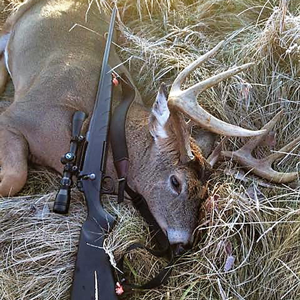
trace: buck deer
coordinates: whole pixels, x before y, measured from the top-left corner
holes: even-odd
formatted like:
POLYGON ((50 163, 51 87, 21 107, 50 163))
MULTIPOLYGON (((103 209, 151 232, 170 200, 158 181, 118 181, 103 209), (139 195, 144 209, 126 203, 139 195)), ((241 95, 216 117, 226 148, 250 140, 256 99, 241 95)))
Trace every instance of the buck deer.
MULTIPOLYGON (((0 193, 2 196, 13 195, 19 192, 26 182, 28 159, 35 163, 51 167, 58 172, 62 172, 61 157, 68 150, 71 132, 71 119, 74 112, 80 110, 91 115, 95 98, 99 73, 105 42, 104 36, 108 26, 105 16, 99 10, 97 5, 87 0, 28 0, 7 20, 0 43, 2 53, 1 66, 1 90, 5 84, 8 71, 13 81, 15 92, 14 101, 0 117, 0 151, 1 173, 0 193)), ((151 111, 143 107, 139 92, 129 111, 126 126, 126 132, 130 156, 129 185, 145 197, 151 211, 173 245, 188 245, 192 240, 192 235, 197 223, 198 210, 204 198, 204 190, 211 171, 210 160, 204 158, 199 147, 191 137, 185 118, 189 118, 203 128, 219 135, 245 137, 258 136, 242 149, 233 153, 226 152, 222 155, 235 158, 258 174, 276 182, 285 182, 292 181, 298 176, 297 172, 285 174, 275 172, 271 167, 274 156, 261 162, 250 157, 251 150, 267 132, 269 128, 256 131, 247 130, 224 122, 211 115, 198 104, 197 97, 200 93, 222 81, 250 67, 252 63, 232 68, 183 90, 181 86, 189 74, 218 51, 223 46, 223 41, 182 71, 175 80, 168 95, 165 86, 161 87, 151 111)), ((120 66, 115 71, 130 76, 117 55, 113 48, 110 57, 110 67, 120 66)), ((108 153, 107 170, 116 179, 111 152, 108 153)), ((285 152, 299 142, 298 138, 285 148, 285 152)))

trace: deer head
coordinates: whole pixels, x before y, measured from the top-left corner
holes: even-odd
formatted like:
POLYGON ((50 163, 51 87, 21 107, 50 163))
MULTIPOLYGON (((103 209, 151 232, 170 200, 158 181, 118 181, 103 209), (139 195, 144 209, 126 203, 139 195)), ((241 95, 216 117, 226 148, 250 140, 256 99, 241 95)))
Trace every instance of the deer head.
POLYGON ((266 131, 262 130, 254 131, 241 128, 224 122, 216 118, 203 109, 197 102, 197 96, 205 90, 223 80, 247 68, 253 64, 247 64, 236 67, 198 83, 185 90, 181 90, 181 85, 190 73, 202 63, 216 53, 223 44, 221 41, 217 46, 184 69, 176 78, 170 90, 169 96, 164 83, 160 88, 150 114, 148 128, 150 135, 149 140, 148 153, 138 160, 140 164, 136 177, 141 178, 147 177, 147 180, 138 180, 137 187, 147 200, 150 209, 160 225, 167 235, 170 242, 178 248, 188 245, 192 242, 193 232, 198 222, 198 209, 205 198, 207 182, 211 173, 210 163, 201 155, 201 150, 192 138, 185 118, 190 119, 202 127, 220 135, 231 136, 239 136, 243 137, 260 135, 266 131))

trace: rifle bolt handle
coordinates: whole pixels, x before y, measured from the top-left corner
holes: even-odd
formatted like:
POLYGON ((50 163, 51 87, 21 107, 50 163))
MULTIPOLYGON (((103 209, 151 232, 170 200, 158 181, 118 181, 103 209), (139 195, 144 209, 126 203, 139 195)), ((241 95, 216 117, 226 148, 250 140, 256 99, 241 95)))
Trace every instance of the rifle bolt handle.
POLYGON ((96 179, 96 175, 93 173, 89 174, 86 174, 82 176, 82 179, 85 180, 95 180, 96 179))

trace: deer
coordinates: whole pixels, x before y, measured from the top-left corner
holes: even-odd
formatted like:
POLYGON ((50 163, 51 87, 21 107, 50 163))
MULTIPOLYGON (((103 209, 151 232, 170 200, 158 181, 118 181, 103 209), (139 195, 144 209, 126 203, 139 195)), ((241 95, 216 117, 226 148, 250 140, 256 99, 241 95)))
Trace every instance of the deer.
MULTIPOLYGON (((79 110, 85 112, 89 117, 85 123, 85 129, 89 122, 95 99, 100 67, 102 59, 108 22, 105 15, 96 4, 86 0, 27 0, 6 20, 0 41, 1 58, 0 67, 0 90, 4 89, 8 76, 12 78, 15 91, 13 103, 0 115, 0 195, 3 197, 16 195, 26 183, 28 170, 28 161, 48 167, 62 174, 61 156, 68 151, 71 134, 71 119, 74 112, 79 110)), ((162 83, 151 110, 145 107, 141 96, 136 87, 135 100, 129 110, 126 123, 126 134, 130 159, 128 184, 145 198, 151 212, 173 246, 178 248, 189 247, 193 240, 193 233, 199 222, 198 212, 205 199, 206 188, 216 156, 205 157, 202 153, 201 138, 199 142, 193 139, 187 119, 209 132, 223 136, 250 137, 249 141, 240 149, 233 152, 221 151, 219 156, 230 157, 259 176, 271 181, 281 183, 291 182, 299 177, 298 172, 282 173, 276 171, 271 167, 274 161, 299 144, 299 138, 294 140, 277 153, 260 160, 252 157, 251 152, 268 133, 281 115, 280 113, 260 130, 251 130, 227 123, 215 117, 200 106, 198 96, 206 90, 222 81, 250 68, 253 63, 236 66, 184 89, 181 86, 194 70, 217 53, 225 45, 223 41, 178 73, 169 91, 162 83)), ((114 47, 112 47, 109 63, 116 73, 125 73, 134 86, 131 75, 123 64, 114 47)), ((116 179, 111 150, 109 150, 107 161, 107 173, 116 179)), ((113 97, 122 92, 120 85, 113 97)))

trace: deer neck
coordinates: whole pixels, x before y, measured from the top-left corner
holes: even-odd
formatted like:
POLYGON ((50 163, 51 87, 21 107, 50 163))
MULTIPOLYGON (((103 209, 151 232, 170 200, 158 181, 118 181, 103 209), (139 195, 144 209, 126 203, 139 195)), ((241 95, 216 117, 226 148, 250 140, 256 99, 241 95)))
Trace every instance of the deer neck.
MULTIPOLYGON (((134 102, 130 107, 127 115, 125 127, 126 141, 128 150, 129 158, 129 169, 128 173, 127 182, 131 188, 138 192, 139 192, 139 181, 144 179, 140 177, 140 170, 142 166, 149 163, 151 153, 150 152, 152 140, 148 127, 149 111, 141 104, 134 102)), ((106 174, 117 180, 117 175, 115 169, 113 161, 112 151, 110 147, 107 161, 106 174)))

